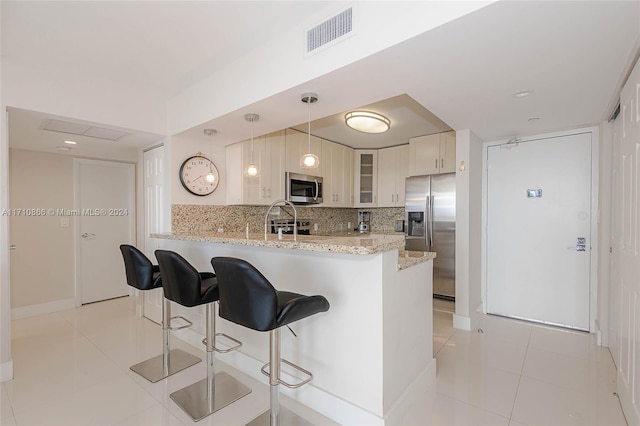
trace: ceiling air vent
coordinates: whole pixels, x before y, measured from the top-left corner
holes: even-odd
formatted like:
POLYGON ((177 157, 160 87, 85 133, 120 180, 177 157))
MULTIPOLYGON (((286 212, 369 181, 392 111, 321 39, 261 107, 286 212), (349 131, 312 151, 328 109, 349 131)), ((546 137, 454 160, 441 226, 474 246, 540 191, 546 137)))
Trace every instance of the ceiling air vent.
POLYGON ((49 119, 41 129, 46 130, 70 134, 86 136, 115 141, 128 133, 117 130, 104 128, 81 124, 53 119, 49 119))
POLYGON ((352 13, 352 8, 349 8, 344 11, 307 31, 306 52, 310 53, 319 48, 352 32, 353 28, 352 13))

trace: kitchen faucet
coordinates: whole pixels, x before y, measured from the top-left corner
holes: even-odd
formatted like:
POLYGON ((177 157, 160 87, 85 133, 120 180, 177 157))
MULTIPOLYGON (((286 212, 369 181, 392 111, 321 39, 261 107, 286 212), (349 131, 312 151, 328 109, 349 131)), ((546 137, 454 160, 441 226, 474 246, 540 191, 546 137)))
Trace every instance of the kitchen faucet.
POLYGON ((284 199, 280 199, 273 202, 269 207, 266 213, 264 223, 264 238, 267 242, 267 232, 268 228, 267 224, 269 215, 271 211, 271 209, 279 203, 283 203, 287 205, 291 206, 294 212, 294 218, 293 231, 294 241, 297 241, 297 211, 295 207, 291 202, 284 199))

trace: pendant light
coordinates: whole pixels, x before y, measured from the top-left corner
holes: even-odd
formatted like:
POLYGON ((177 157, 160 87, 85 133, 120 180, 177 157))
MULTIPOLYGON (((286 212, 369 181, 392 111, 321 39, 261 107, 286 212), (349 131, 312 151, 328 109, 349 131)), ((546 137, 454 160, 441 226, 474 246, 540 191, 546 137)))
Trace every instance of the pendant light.
MULTIPOLYGON (((213 164, 210 160, 210 170, 208 174, 206 175, 205 180, 209 183, 214 183, 216 180, 216 174, 214 174, 213 168, 213 164)), ((217 135, 217 130, 208 128, 203 130, 203 133, 207 136, 211 137, 217 135)))
POLYGON ((317 168, 319 165, 319 158, 315 154, 311 153, 311 147, 310 118, 310 104, 318 101, 318 95, 314 93, 304 93, 301 97, 301 101, 308 104, 308 152, 301 157, 300 164, 302 168, 317 168))
POLYGON ((258 174, 258 168, 254 160, 253 124, 255 122, 259 121, 259 114, 250 113, 244 115, 245 121, 252 123, 251 124, 251 143, 249 164, 247 166, 245 170, 245 174, 249 177, 256 177, 258 174))

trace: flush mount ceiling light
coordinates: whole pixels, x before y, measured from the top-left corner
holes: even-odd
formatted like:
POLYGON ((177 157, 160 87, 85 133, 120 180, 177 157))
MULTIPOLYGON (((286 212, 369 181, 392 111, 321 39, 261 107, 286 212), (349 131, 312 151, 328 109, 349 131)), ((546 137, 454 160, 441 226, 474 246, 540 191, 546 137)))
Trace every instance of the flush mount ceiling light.
POLYGON ((77 143, 78 142, 67 140, 65 140, 64 143, 70 145, 76 145, 77 143))
POLYGON ((310 116, 310 104, 318 101, 318 95, 314 93, 304 93, 301 97, 301 101, 308 104, 308 152, 302 156, 300 160, 300 164, 302 168, 317 168, 319 165, 319 158, 315 154, 311 153, 311 149, 310 116))
POLYGON ((254 177, 258 175, 258 169, 256 163, 254 162, 253 131, 253 123, 259 121, 260 116, 258 114, 250 113, 244 115, 244 120, 251 123, 251 144, 249 164, 247 166, 245 170, 245 174, 249 177, 254 177))
POLYGON ((353 111, 345 114, 345 123, 351 128, 358 131, 368 133, 383 133, 390 129, 390 120, 383 115, 367 111, 353 111))

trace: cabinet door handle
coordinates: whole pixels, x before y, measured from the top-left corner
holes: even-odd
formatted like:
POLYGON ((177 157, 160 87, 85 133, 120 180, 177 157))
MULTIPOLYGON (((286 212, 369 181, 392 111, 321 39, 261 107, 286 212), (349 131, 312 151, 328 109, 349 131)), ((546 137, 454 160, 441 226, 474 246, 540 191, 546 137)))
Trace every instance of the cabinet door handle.
POLYGON ((391 201, 393 204, 394 200, 394 194, 392 194, 392 195, 391 199, 392 197, 391 201))
POLYGON ((438 166, 438 160, 436 157, 435 162, 435 167, 437 170, 438 166))
POLYGON ((442 157, 441 162, 441 168, 444 168, 444 160, 442 157))

